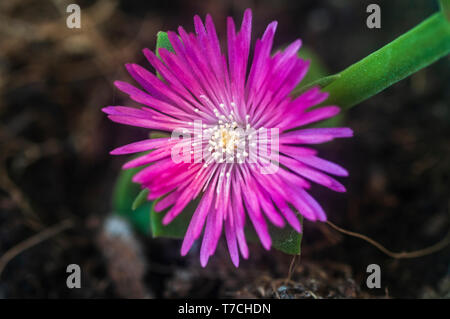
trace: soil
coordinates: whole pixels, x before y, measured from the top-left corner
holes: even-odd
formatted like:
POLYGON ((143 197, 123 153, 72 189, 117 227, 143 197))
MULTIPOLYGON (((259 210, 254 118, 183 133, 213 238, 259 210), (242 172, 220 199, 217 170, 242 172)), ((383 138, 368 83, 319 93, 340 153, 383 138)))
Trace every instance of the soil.
MULTIPOLYGON (((369 29, 365 25, 367 1, 264 1, 260 2, 212 1, 124 1, 78 1, 82 9, 82 28, 78 30, 65 28, 65 9, 55 1, 9 1, 0 2, 0 257, 23 241, 65 220, 73 220, 74 226, 18 252, 0 273, 0 298, 224 298, 450 298, 450 247, 420 258, 396 259, 387 256, 365 241, 339 233, 325 224, 305 222, 301 257, 292 262, 292 257, 275 251, 267 252, 258 244, 250 245, 251 257, 235 269, 222 242, 207 268, 200 268, 198 249, 184 258, 179 256, 180 240, 154 239, 139 233, 114 215, 111 203, 112 188, 125 157, 112 157, 108 153, 112 148, 146 136, 148 132, 111 123, 100 110, 103 106, 132 104, 112 86, 113 80, 131 81, 122 64, 129 62, 146 64, 140 50, 145 47, 154 49, 156 32, 182 26, 193 31, 192 15, 211 13, 221 36, 225 35, 225 15, 240 17, 245 7, 252 7, 254 16, 254 35, 261 35, 266 24, 275 19, 279 21, 275 46, 280 46, 301 36, 304 44, 317 53, 331 74, 357 61, 415 25, 437 10, 437 4, 429 0, 416 1, 414 7, 407 1, 378 1, 382 10, 382 29, 369 29), (74 263, 82 268, 82 289, 68 289, 66 267, 74 263), (370 263, 381 266, 381 288, 370 289, 366 287, 367 267, 370 263)), ((338 194, 314 186, 311 193, 319 199, 332 222, 342 227, 369 236, 395 252, 419 250, 439 242, 448 233, 450 212, 450 156, 449 59, 445 58, 348 111, 344 123, 355 130, 355 137, 319 146, 320 154, 349 168, 350 176, 343 181, 349 192, 338 194)))

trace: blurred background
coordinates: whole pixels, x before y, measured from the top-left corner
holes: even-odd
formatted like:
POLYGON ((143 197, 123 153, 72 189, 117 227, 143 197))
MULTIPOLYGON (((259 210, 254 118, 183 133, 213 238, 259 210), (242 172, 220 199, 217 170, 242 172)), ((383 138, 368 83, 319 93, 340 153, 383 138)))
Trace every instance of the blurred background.
MULTIPOLYGON (((251 245, 251 257, 235 270, 223 242, 205 270, 200 267, 196 250, 184 259, 179 256, 180 240, 152 239, 116 217, 111 203, 115 181, 126 158, 109 156, 111 149, 146 136, 146 130, 114 124, 99 110, 104 106, 130 104, 128 99, 112 86, 114 80, 132 81, 123 67, 126 62, 136 62, 150 68, 140 51, 146 47, 154 50, 157 31, 174 30, 180 25, 193 32, 193 14, 212 14, 221 39, 225 39, 226 16, 231 15, 240 23, 245 7, 253 8, 253 38, 261 36, 267 24, 273 20, 280 21, 274 46, 282 46, 300 37, 305 45, 316 54, 329 74, 342 70, 405 32, 438 10, 437 1, 373 1, 317 0, 215 1, 185 0, 181 1, 93 0, 89 1, 29 0, 0 1, 0 298, 92 298, 203 297, 306 298, 417 298, 450 297, 450 248, 417 259, 399 260, 388 257, 364 241, 341 234, 324 224, 305 223, 301 260, 295 263, 288 279, 292 257, 275 251, 265 252, 258 243, 251 245), (82 269, 82 289, 67 289, 66 266, 77 263, 82 269), (81 8, 81 29, 66 28, 66 5, 77 2, 81 8), (382 289, 366 288, 366 266, 373 263, 380 264, 382 289), (381 6, 381 29, 368 29, 366 7, 371 2, 381 6)), ((314 186, 311 193, 320 199, 332 222, 371 237, 394 251, 412 251, 432 245, 442 239, 448 231, 450 210, 450 116, 449 61, 447 57, 346 112, 346 124, 354 129, 356 137, 320 146, 323 157, 339 162, 351 172, 344 181, 349 193, 340 195, 314 186)))

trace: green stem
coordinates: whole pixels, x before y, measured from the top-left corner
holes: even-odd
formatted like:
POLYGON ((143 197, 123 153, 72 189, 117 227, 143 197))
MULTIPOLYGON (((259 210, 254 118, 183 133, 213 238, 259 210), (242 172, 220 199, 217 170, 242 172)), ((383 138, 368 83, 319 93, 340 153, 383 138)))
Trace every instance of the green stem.
POLYGON ((339 73, 339 77, 330 84, 326 85, 323 90, 329 92, 331 97, 325 103, 331 105, 338 105, 345 109, 349 108, 370 97, 397 82, 450 53, 450 24, 444 16, 443 11, 433 15, 414 28, 399 37, 390 43, 339 73))

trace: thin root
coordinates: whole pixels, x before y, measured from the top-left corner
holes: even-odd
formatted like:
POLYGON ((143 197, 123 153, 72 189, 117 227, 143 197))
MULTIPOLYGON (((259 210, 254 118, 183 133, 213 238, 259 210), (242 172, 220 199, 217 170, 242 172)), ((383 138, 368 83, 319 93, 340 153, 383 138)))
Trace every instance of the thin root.
POLYGON ((401 259, 416 258, 421 257, 432 254, 441 250, 450 244, 450 230, 447 234, 442 240, 435 244, 429 247, 420 250, 409 252, 393 252, 389 250, 374 240, 362 234, 350 231, 343 229, 329 221, 326 221, 326 225, 327 224, 336 230, 342 233, 350 236, 359 238, 366 241, 387 255, 395 259, 401 259))

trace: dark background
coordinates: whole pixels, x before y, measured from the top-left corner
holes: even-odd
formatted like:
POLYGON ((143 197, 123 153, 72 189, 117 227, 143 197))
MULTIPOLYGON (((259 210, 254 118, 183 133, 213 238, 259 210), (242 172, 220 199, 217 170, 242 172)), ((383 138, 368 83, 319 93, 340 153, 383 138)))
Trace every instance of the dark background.
MULTIPOLYGON (((173 30, 179 25, 193 31, 193 15, 211 13, 220 36, 224 40, 226 15, 232 15, 240 23, 245 7, 253 8, 253 40, 261 35, 266 25, 273 20, 279 20, 275 46, 281 46, 300 37, 305 45, 316 52, 330 73, 334 73, 357 61, 419 23, 438 9, 437 1, 347 1, 343 0, 311 1, 141 1, 119 0, 77 1, 82 11, 82 29, 67 29, 65 8, 71 1, 8 0, 0 2, 0 257, 24 240, 65 220, 74 222, 71 228, 47 240, 18 251, 0 274, 0 298, 206 297, 343 298, 405 298, 450 297, 450 247, 418 259, 398 260, 386 256, 364 241, 338 233, 325 224, 306 223, 302 256, 287 281, 291 257, 274 251, 266 252, 257 244, 252 245, 250 260, 242 262, 239 269, 234 270, 223 242, 205 270, 200 267, 196 250, 184 259, 179 256, 180 241, 167 239, 153 239, 129 230, 112 218, 111 194, 124 157, 112 157, 108 153, 111 149, 146 136, 147 131, 110 123, 100 109, 105 106, 130 104, 127 98, 112 87, 113 80, 131 81, 123 65, 128 62, 137 62, 148 67, 140 51, 144 46, 154 50, 156 33, 160 30, 173 30), (381 7, 382 29, 371 30, 366 27, 366 5, 377 2, 381 7), (382 272, 382 289, 366 289, 366 266, 373 263, 380 264, 382 272), (66 286, 66 266, 72 263, 79 264, 82 270, 82 288, 70 290, 66 286)), ((354 129, 356 137, 320 146, 321 155, 349 168, 350 176, 343 181, 349 192, 341 195, 314 186, 312 193, 319 198, 332 221, 345 228, 370 236, 394 251, 412 251, 432 245, 444 237, 449 227, 450 201, 450 154, 449 61, 447 57, 350 110, 346 116, 346 124, 354 129)))

